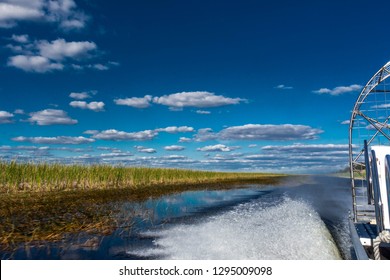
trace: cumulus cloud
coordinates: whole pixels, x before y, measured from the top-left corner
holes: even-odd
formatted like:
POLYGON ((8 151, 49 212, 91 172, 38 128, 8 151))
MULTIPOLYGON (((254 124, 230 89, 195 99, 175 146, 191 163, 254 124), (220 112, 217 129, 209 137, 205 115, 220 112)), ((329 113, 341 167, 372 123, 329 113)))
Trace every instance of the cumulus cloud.
POLYGON ((32 1, 28 4, 29 1, 18 1, 4 0, 0 5, 0 28, 10 28, 16 26, 17 22, 20 21, 36 20, 43 17, 44 15, 43 11, 41 10, 42 6, 42 1, 32 1))
POLYGON ((12 39, 16 44, 8 44, 7 48, 18 54, 8 58, 8 66, 18 68, 28 72, 32 72, 43 73, 55 70, 62 70, 67 68, 71 68, 79 70, 87 69, 104 70, 108 70, 112 64, 107 64, 97 63, 91 64, 87 61, 94 59, 100 55, 97 45, 91 41, 67 41, 61 38, 52 41, 42 40, 35 40, 31 42, 28 42, 29 38, 24 35, 13 35, 12 39))
POLYGON ((145 153, 156 153, 156 150, 152 148, 148 148, 141 146, 134 146, 138 152, 145 153))
POLYGON ((60 28, 66 30, 80 29, 84 28, 89 17, 79 10, 74 0, 3 0, 0 4, 0 28, 11 28, 16 26, 21 22, 28 22, 35 21, 51 23, 57 23, 60 28))
POLYGON ((146 108, 150 106, 150 102, 152 101, 152 96, 150 95, 146 95, 143 97, 135 97, 120 99, 114 99, 115 104, 120 105, 128 106, 136 108, 146 108))
POLYGON ((13 116, 14 116, 13 114, 6 111, 0 111, 0 124, 11 123, 12 121, 13 116))
POLYGON ((71 106, 77 108, 86 109, 91 110, 96 112, 100 111, 104 111, 104 106, 105 106, 104 102, 90 102, 88 103, 84 101, 73 101, 68 104, 71 106))
POLYGON ((191 127, 185 126, 170 126, 172 127, 160 128, 152 130, 147 130, 136 132, 131 132, 119 131, 114 129, 104 130, 106 131, 88 130, 83 133, 86 134, 91 134, 93 138, 98 139, 104 140, 121 141, 140 141, 151 140, 155 138, 160 132, 165 132, 173 134, 173 133, 192 132, 195 130, 191 127))
POLYGON ((64 66, 63 64, 50 61, 48 58, 40 56, 18 55, 14 56, 9 57, 7 64, 8 66, 13 67, 29 72, 43 73, 50 72, 56 70, 61 70, 65 67, 64 66))
POLYGON ((62 136, 54 137, 28 137, 20 136, 18 137, 13 138, 10 140, 17 142, 27 142, 37 144, 70 144, 74 145, 91 143, 95 141, 94 139, 86 138, 81 136, 77 137, 62 136))
POLYGON ((323 132, 322 130, 312 128, 308 126, 302 125, 282 124, 284 125, 274 125, 248 124, 246 125, 229 127, 219 132, 218 137, 223 140, 292 140, 303 139, 307 140, 312 139, 316 139, 319 134, 323 132))
POLYGON ((216 144, 218 145, 211 145, 200 148, 197 148, 198 151, 207 152, 229 152, 237 149, 240 147, 229 147, 225 145, 221 144, 216 144))
POLYGON ((344 155, 345 154, 348 154, 349 145, 347 144, 292 144, 294 145, 280 146, 270 145, 262 147, 261 149, 265 151, 281 152, 298 153, 303 153, 324 152, 338 152, 342 151, 344 155))
POLYGON ((89 17, 79 10, 77 10, 77 6, 74 0, 60 0, 56 1, 49 1, 47 7, 48 13, 46 17, 49 21, 59 22, 60 27, 65 30, 80 29, 84 28, 89 17))
POLYGON ((109 153, 104 153, 100 154, 100 157, 107 161, 108 160, 116 160, 126 158, 130 156, 133 156, 133 154, 129 152, 113 152, 109 153))
POLYGON ((200 128, 202 129, 198 129, 197 134, 194 135, 194 140, 198 142, 206 141, 210 140, 214 140, 218 139, 218 133, 216 133, 210 128, 200 128))
POLYGON ((318 90, 314 90, 313 92, 319 94, 327 94, 331 95, 336 96, 346 93, 352 92, 359 91, 363 88, 363 86, 355 84, 348 86, 342 86, 336 87, 332 89, 326 88, 322 88, 318 90))
POLYGON ((257 166, 263 168, 267 168, 275 170, 291 170, 288 172, 333 172, 345 168, 347 165, 349 153, 348 149, 350 145, 346 144, 305 144, 297 143, 295 144, 282 146, 274 145, 265 146, 260 149, 262 153, 245 155, 244 158, 252 166, 257 166))
POLYGON ((72 99, 83 100, 89 98, 91 98, 91 96, 89 92, 81 92, 79 93, 74 92, 70 93, 69 97, 74 98, 72 99))
POLYGON ((349 125, 350 124, 350 120, 345 120, 340 123, 343 125, 349 125))
POLYGON ((98 131, 100 130, 87 130, 83 132, 83 134, 87 134, 94 135, 100 132, 98 131))
POLYGON ((238 98, 232 98, 226 97, 205 91, 197 91, 193 92, 186 92, 176 93, 159 97, 154 97, 153 100, 154 103, 163 105, 168 106, 173 109, 180 109, 184 107, 196 107, 200 108, 213 107, 217 107, 221 106, 238 104, 246 101, 246 99, 238 98))
POLYGON ((36 123, 38 125, 72 125, 77 123, 78 121, 69 117, 66 112, 62 110, 50 109, 46 109, 44 110, 30 113, 30 118, 27 120, 32 123, 36 123))
POLYGON ((113 129, 108 129, 110 130, 101 131, 97 133, 92 136, 94 139, 104 140, 117 141, 141 141, 152 140, 158 133, 152 130, 148 130, 136 132, 128 132, 120 131, 113 129))
POLYGON ((96 50, 98 48, 94 42, 84 41, 76 41, 68 42, 63 39, 58 39, 51 42, 44 40, 37 42, 36 46, 41 56, 54 60, 58 61, 63 60, 67 58, 79 59, 85 57, 83 58, 90 56, 92 51, 96 50))
POLYGON ((180 137, 179 140, 180 143, 187 143, 192 141, 192 139, 190 138, 184 137, 180 137))
POLYGON ((283 125, 259 124, 247 124, 245 125, 228 127, 218 132, 214 132, 209 128, 203 129, 199 129, 197 134, 194 137, 196 141, 218 140, 278 140, 282 141, 295 140, 304 140, 317 139, 319 134, 323 132, 322 130, 313 128, 309 126, 303 125, 281 124, 283 125))
POLYGON ((195 131, 193 127, 183 126, 178 127, 176 126, 172 126, 164 128, 159 128, 154 131, 161 132, 166 132, 171 134, 180 133, 193 132, 195 131))
MULTIPOLYGON (((115 104, 120 105, 128 106, 138 108, 146 108, 150 107, 152 103, 168 106, 171 111, 182 111, 184 107, 195 107, 199 108, 214 107, 237 104, 241 102, 246 102, 246 99, 236 98, 232 98, 226 97, 205 91, 197 91, 195 92, 186 92, 176 93, 159 97, 154 97, 150 95, 146 95, 143 97, 135 97, 119 99, 114 99, 115 104)), ((197 110, 196 113, 201 114, 210 114, 211 112, 203 110, 197 110)))
POLYGON ((27 34, 17 35, 13 34, 11 38, 14 41, 18 43, 24 44, 29 42, 29 36, 27 34))
POLYGON ((170 146, 165 146, 164 149, 168 151, 181 151, 185 149, 185 147, 183 146, 176 145, 172 145, 170 146))

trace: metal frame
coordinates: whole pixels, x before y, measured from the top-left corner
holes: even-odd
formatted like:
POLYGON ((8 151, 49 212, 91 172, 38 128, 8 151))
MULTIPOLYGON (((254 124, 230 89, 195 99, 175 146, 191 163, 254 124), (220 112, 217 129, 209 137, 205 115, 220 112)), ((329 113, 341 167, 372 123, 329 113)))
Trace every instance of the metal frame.
POLYGON ((379 92, 384 93, 389 93, 385 89, 385 91, 375 88, 388 78, 390 77, 390 60, 371 78, 362 90, 354 106, 350 120, 349 129, 349 164, 351 183, 352 189, 352 193, 354 221, 357 222, 358 217, 357 212, 356 190, 355 181, 355 172, 359 166, 363 166, 361 156, 365 154, 365 150, 363 147, 355 157, 353 153, 354 145, 362 147, 363 143, 353 143, 353 130, 356 118, 361 117, 367 121, 376 131, 367 141, 367 145, 370 145, 377 136, 381 135, 390 141, 390 135, 384 131, 384 128, 388 129, 390 126, 388 123, 390 119, 390 115, 383 121, 367 116, 361 109, 361 107, 364 103, 366 99, 370 94, 379 92))

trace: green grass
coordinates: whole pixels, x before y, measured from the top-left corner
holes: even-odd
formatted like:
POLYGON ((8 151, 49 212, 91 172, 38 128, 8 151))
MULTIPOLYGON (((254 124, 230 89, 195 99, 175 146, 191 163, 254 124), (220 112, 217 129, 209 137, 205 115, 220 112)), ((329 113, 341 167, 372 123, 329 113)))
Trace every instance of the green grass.
POLYGON ((5 193, 12 193, 24 191, 31 192, 41 192, 75 190, 80 189, 84 190, 91 189, 109 189, 126 188, 137 189, 146 187, 166 185, 193 184, 219 182, 237 180, 254 180, 266 177, 281 176, 276 174, 215 172, 175 169, 132 167, 126 167, 103 165, 95 165, 87 166, 81 165, 43 164, 19 163, 14 162, 8 163, 4 162, 0 162, 0 192, 5 193))
POLYGON ((68 233, 89 232, 96 234, 109 234, 118 227, 117 212, 121 201, 139 201, 185 191, 194 190, 235 188, 246 183, 269 184, 276 184, 287 175, 256 173, 235 173, 172 169, 132 167, 116 167, 105 165, 95 165, 89 166, 75 165, 19 163, 13 162, 0 162, 0 247, 7 248, 12 248, 20 242, 30 242, 44 240, 58 240, 68 233))

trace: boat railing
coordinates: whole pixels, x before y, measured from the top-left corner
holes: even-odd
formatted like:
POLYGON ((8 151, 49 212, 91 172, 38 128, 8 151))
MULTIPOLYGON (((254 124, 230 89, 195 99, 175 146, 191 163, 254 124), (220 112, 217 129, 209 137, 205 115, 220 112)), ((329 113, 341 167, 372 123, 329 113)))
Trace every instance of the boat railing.
MULTIPOLYGON (((386 155, 385 160, 385 168, 386 186, 387 196, 387 200, 388 206, 387 204, 388 217, 390 217, 390 204, 389 206, 390 200, 390 155, 386 155)), ((386 229, 389 230, 390 230, 390 228, 386 229)), ((382 209, 385 210, 386 212, 386 209, 382 209)))
POLYGON ((382 231, 384 227, 383 218, 383 212, 381 200, 380 186, 379 173, 377 163, 378 161, 375 150, 371 150, 372 158, 372 163, 371 167, 372 173, 372 181, 374 197, 375 212, 376 220, 377 232, 381 232, 382 231))

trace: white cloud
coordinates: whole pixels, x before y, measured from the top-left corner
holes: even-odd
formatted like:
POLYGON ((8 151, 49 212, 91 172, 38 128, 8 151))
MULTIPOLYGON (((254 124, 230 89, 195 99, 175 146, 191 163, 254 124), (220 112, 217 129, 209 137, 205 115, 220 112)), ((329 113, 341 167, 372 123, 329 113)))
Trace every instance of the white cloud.
POLYGON ((345 120, 340 123, 343 125, 349 125, 350 124, 350 120, 345 120))
POLYGON ((95 101, 87 103, 88 102, 82 101, 73 101, 69 103, 69 105, 76 108, 87 109, 97 112, 100 111, 104 111, 104 106, 105 106, 104 102, 95 102, 95 101))
POLYGON ((138 108, 146 108, 150 106, 150 102, 152 101, 152 96, 150 95, 145 95, 144 97, 138 98, 140 97, 135 97, 120 99, 114 99, 115 104, 120 105, 128 106, 138 108))
POLYGON ((156 150, 152 148, 148 148, 141 146, 134 146, 137 150, 138 152, 145 153, 156 153, 156 150))
POLYGON ((152 130, 148 130, 137 132, 130 132, 118 131, 114 129, 108 129, 110 130, 101 131, 97 133, 92 136, 93 138, 102 140, 121 141, 139 141, 152 140, 158 133, 152 130))
POLYGON ((70 93, 69 97, 73 98, 74 99, 82 100, 84 99, 91 98, 90 94, 87 92, 81 92, 79 93, 74 92, 70 93))
POLYGON ((58 124, 63 125, 72 125, 77 123, 78 121, 69 117, 66 112, 62 110, 50 109, 45 109, 45 110, 29 113, 30 117, 28 120, 29 122, 38 124, 39 125, 54 125, 58 124))
POLYGON ((43 17, 44 15, 43 11, 41 10, 42 6, 40 2, 43 1, 36 1, 32 0, 28 6, 28 1, 16 1, 6 0, 2 3, 0 3, 0 28, 10 28, 16 26, 17 22, 20 21, 36 20, 43 17), (38 5, 31 5, 35 3, 38 5))
POLYGON ((183 146, 176 145, 172 145, 170 146, 165 146, 164 149, 168 151, 181 151, 185 149, 185 147, 183 146))
POLYGON ((229 152, 234 150, 240 147, 229 147, 225 145, 221 144, 216 144, 218 145, 211 145, 196 149, 199 151, 206 152, 229 152))
POLYGON ((371 106, 372 109, 386 109, 390 108, 390 104, 386 103, 387 104, 383 104, 371 106))
POLYGON ((60 61, 69 58, 78 59, 87 57, 91 55, 91 51, 93 51, 97 49, 96 43, 87 41, 83 41, 75 42, 77 41, 68 42, 63 39, 58 39, 51 42, 44 40, 37 42, 36 46, 41 56, 57 61, 60 61))
POLYGON ((111 66, 117 66, 120 64, 111 63, 113 62, 109 62, 105 64, 100 63, 92 64, 81 65, 77 64, 71 64, 71 67, 77 70, 90 69, 96 70, 99 71, 105 71, 111 69, 111 66))
POLYGON ((196 113, 199 114, 203 114, 208 115, 206 114, 211 114, 211 112, 209 111, 201 110, 197 110, 196 113))
POLYGON ((40 56, 17 55, 15 56, 10 56, 7 65, 13 67, 21 69, 27 72, 31 72, 42 73, 50 72, 56 70, 61 70, 65 67, 64 66, 63 64, 50 61, 48 58, 40 56))
POLYGON ((13 114, 6 111, 0 111, 0 124, 11 123, 12 121, 13 116, 14 116, 13 114))
POLYGON ((107 159, 114 160, 120 158, 126 157, 124 158, 126 158, 130 156, 133 156, 133 154, 129 152, 113 152, 109 153, 104 153, 100 154, 100 157, 105 159, 106 161, 107 159))
POLYGON ((192 139, 190 138, 184 137, 180 137, 179 140, 180 143, 187 143, 192 141, 192 139))
POLYGON ((198 140, 204 139, 237 140, 279 140, 283 141, 292 140, 302 140, 317 139, 319 134, 323 132, 322 130, 312 128, 312 127, 304 125, 298 125, 286 124, 278 125, 264 124, 266 125, 258 124, 245 124, 247 125, 229 127, 224 129, 217 133, 207 131, 199 138, 198 136, 198 140))
POLYGON ((256 148, 257 146, 257 144, 251 144, 247 146, 250 148, 256 148))
POLYGON ((19 22, 37 21, 51 23, 57 23, 59 27, 65 30, 78 29, 84 28, 89 17, 79 10, 74 0, 3 0, 0 4, 0 28, 11 28, 17 26, 19 22))
POLYGON ((239 98, 232 98, 226 97, 212 93, 204 91, 196 91, 194 92, 186 92, 176 93, 159 97, 154 97, 153 100, 154 103, 164 105, 174 109, 181 109, 184 107, 196 107, 201 108, 212 107, 216 107, 228 105, 238 104, 247 100, 239 98))
POLYGON ((161 132, 165 132, 173 134, 177 133, 194 132, 194 128, 193 127, 183 126, 178 127, 176 126, 172 126, 164 128, 159 128, 154 131, 161 132))
POLYGON ((98 131, 100 130, 87 130, 83 132, 83 134, 87 134, 94 135, 100 132, 98 131))
POLYGON ((310 139, 314 139, 318 138, 318 134, 322 133, 324 131, 317 129, 311 128, 310 126, 302 125, 282 124, 284 125, 272 125, 250 124, 245 125, 226 128, 219 133, 219 138, 224 139, 248 140, 252 139, 261 140, 283 140, 310 139))
POLYGON ((81 136, 77 137, 62 136, 54 137, 28 137, 21 136, 13 138, 12 139, 13 141, 18 142, 28 142, 36 144, 70 144, 75 145, 82 144, 91 143, 95 141, 94 139, 86 138, 81 136))
POLYGON ((91 68, 101 71, 109 70, 109 67, 100 63, 96 63, 98 64, 94 64, 90 66, 91 68))
POLYGON ((264 150, 275 152, 288 152, 301 153, 316 152, 343 151, 347 153, 349 148, 349 144, 295 144, 291 145, 281 146, 271 145, 262 147, 261 149, 264 150))
MULTIPOLYGON (((6 47, 18 55, 9 57, 7 65, 18 68, 28 72, 32 72, 43 73, 55 70, 62 70, 67 68, 71 68, 79 70, 87 69, 104 70, 108 70, 112 64, 106 65, 100 63, 90 64, 87 61, 94 59, 100 55, 97 45, 91 41, 67 41, 64 39, 60 38, 52 41, 42 40, 36 40, 30 43, 22 44, 8 44, 6 47), (77 61, 77 65, 73 63, 77 61)), ((28 40, 24 35, 13 35, 14 40, 19 41, 28 40)))
POLYGON ((198 129, 197 134, 194 135, 194 140, 198 142, 206 141, 210 140, 214 140, 218 139, 218 133, 216 133, 210 128, 201 128, 203 129, 198 129))
POLYGON ((286 86, 283 84, 281 84, 277 86, 274 88, 279 89, 287 90, 292 89, 294 88, 290 86, 286 86))
POLYGON ((14 41, 18 43, 24 44, 29 42, 29 36, 25 34, 21 35, 17 35, 13 34, 11 38, 14 41))
POLYGON ((350 92, 359 91, 363 88, 363 86, 355 84, 348 86, 342 86, 336 87, 332 89, 324 88, 322 88, 318 90, 313 91, 314 93, 321 94, 327 94, 335 96, 350 92))
POLYGON ((48 20, 56 22, 59 22, 61 28, 67 30, 76 29, 80 29, 84 28, 88 18, 82 11, 76 10, 77 6, 73 0, 60 0, 56 1, 49 1, 47 7, 49 12, 47 16, 48 20))

